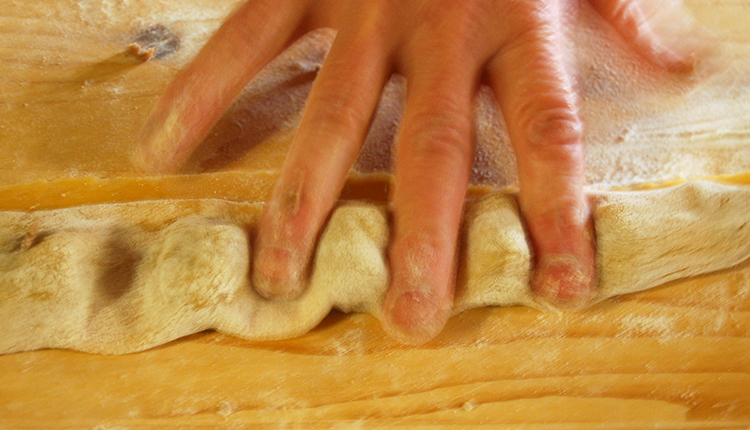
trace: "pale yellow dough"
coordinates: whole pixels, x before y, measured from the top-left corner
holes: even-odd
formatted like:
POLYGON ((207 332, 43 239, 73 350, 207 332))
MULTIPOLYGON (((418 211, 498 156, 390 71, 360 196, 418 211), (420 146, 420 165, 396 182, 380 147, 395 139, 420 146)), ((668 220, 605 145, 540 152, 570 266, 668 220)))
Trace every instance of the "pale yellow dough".
MULTIPOLYGON (((333 307, 346 312, 368 312, 378 317, 389 278, 385 252, 390 231, 384 207, 368 204, 350 204, 337 208, 319 242, 308 289, 300 298, 287 302, 267 301, 257 296, 250 283, 250 234, 260 209, 258 205, 217 200, 175 200, 169 201, 110 204, 28 213, 0 212, 0 335, 0 354, 43 348, 63 348, 102 353, 126 353, 142 350, 209 328, 248 339, 277 339, 297 336, 314 328, 333 307)), ((694 182, 671 188, 652 191, 600 193, 593 195, 600 279, 597 300, 654 287, 674 279, 692 276, 731 267, 750 257, 750 187, 694 182)), ((463 235, 455 311, 490 305, 535 305, 528 286, 531 267, 531 253, 514 195, 491 194, 468 204, 463 235)))

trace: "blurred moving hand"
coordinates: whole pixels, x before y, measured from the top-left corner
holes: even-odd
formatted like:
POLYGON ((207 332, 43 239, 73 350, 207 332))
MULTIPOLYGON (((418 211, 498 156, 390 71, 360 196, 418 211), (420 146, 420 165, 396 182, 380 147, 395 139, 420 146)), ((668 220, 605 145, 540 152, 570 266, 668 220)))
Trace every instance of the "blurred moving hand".
MULTIPOLYGON (((596 282, 595 256, 589 207, 583 190, 585 169, 583 129, 577 108, 577 98, 568 68, 565 36, 580 7, 577 0, 249 0, 226 21, 187 68, 180 72, 152 111, 135 154, 136 163, 147 171, 170 172, 182 165, 246 84, 269 62, 303 34, 325 26, 339 31, 314 84, 302 120, 259 226, 253 273, 256 290, 266 298, 290 299, 302 293, 316 241, 366 137, 382 89, 392 73, 401 73, 408 81, 407 102, 396 140, 395 185, 392 196, 393 232, 389 252, 392 280, 384 305, 386 330, 405 341, 418 342, 437 336, 449 316, 453 301, 457 237, 472 160, 472 101, 480 83, 488 83, 494 91, 517 156, 520 185, 520 206, 531 236, 536 263, 531 287, 538 299, 558 308, 581 308, 592 298, 596 282)), ((637 0, 589 0, 590 5, 646 59, 671 71, 690 70, 693 57, 669 48, 656 34, 637 0)))

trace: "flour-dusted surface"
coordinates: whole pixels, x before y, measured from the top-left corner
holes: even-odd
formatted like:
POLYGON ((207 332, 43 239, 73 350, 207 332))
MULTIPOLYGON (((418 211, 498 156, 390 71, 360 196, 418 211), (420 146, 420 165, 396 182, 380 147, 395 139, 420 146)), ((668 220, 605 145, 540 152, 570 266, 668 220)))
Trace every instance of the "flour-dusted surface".
MULTIPOLYGON (((108 177, 137 175, 128 159, 147 114, 174 74, 188 63, 239 1, 185 0, 177 4, 149 1, 62 0, 54 2, 5 2, 0 23, 15 29, 22 18, 25 32, 9 33, 7 47, 16 50, 19 61, 0 62, 0 129, 3 135, 0 162, 0 186, 43 180, 89 176, 108 177), (180 41, 177 50, 145 62, 128 53, 131 45, 157 28, 180 41), (35 40, 47 49, 29 50, 24 35, 39 33, 35 40)), ((576 64, 572 71, 581 94, 581 113, 586 123, 587 184, 599 189, 634 183, 729 174, 750 169, 750 44, 746 27, 747 5, 741 1, 706 8, 703 1, 691 0, 697 18, 719 35, 716 50, 692 74, 672 74, 658 70, 638 56, 604 21, 587 8, 587 1, 574 32, 576 64)), ((183 173, 208 174, 230 170, 278 172, 296 129, 310 89, 336 34, 323 28, 307 35, 274 61, 250 83, 185 166, 183 173)), ((515 159, 501 115, 488 88, 482 86, 475 99, 475 156, 471 181, 501 188, 517 184, 515 159)), ((402 112, 407 82, 396 74, 384 91, 356 169, 362 172, 391 172, 392 145, 402 112)))
MULTIPOLYGON (((44 348, 63 348, 102 353, 125 353, 146 349, 208 328, 249 339, 279 339, 297 336, 313 329, 333 308, 379 315, 389 278, 385 254, 390 230, 384 208, 367 204, 350 204, 337 208, 320 240, 307 290, 300 298, 288 302, 268 301, 257 295, 250 284, 251 231, 260 211, 259 205, 212 200, 191 200, 113 204, 26 213, 0 212, 0 354, 44 348)), ((600 281, 598 299, 648 289, 672 280, 731 267, 750 257, 750 187, 697 182, 655 191, 594 194, 600 281)), ((482 306, 535 305, 528 286, 531 267, 531 252, 514 196, 505 194, 491 194, 469 204, 465 221, 455 312, 482 306)))
MULTIPOLYGON (((100 355, 53 349, 0 355, 0 428, 90 429, 201 428, 346 429, 568 429, 585 430, 654 428, 671 429, 748 429, 750 420, 750 260, 734 268, 675 282, 648 291, 609 299, 583 312, 557 314, 520 306, 469 310, 451 318, 439 337, 420 347, 406 347, 389 338, 371 315, 333 313, 308 334, 293 339, 257 342, 208 331, 136 354, 100 355)), ((232 1, 218 0, 1 0, 2 51, 10 61, 0 61, 0 180, 3 184, 80 175, 98 175, 102 181, 67 180, 27 189, 28 203, 2 206, 7 210, 54 207, 127 201, 105 180, 126 167, 127 143, 136 134, 145 113, 182 62, 187 60, 233 6, 232 1), (84 82, 96 70, 106 71, 106 59, 122 52, 142 29, 162 24, 181 37, 181 50, 169 56, 125 66, 84 82), (91 199, 90 190, 105 190, 108 198, 91 199), (64 193, 66 202, 54 201, 64 193)), ((265 197, 255 184, 258 174, 247 175, 247 187, 224 175, 208 179, 214 192, 159 194, 169 180, 193 190, 202 175, 115 182, 151 198, 215 198, 260 201, 265 197)), ((225 155, 249 153, 248 161, 219 165, 275 170, 284 154, 271 148, 291 138, 263 132, 273 142, 258 142, 248 122, 226 122, 213 139, 221 143, 221 134, 246 138, 250 146, 228 146, 225 155)), ((748 42, 749 0, 685 0, 702 20, 748 42)), ((692 123, 707 133, 693 133, 682 143, 699 145, 702 138, 742 139, 740 132, 750 121, 725 116, 720 132, 698 119, 692 123)), ((650 146, 644 128, 635 123, 625 142, 650 146)), ((17 229, 20 236, 34 230, 32 220, 17 229)), ((664 136, 654 118, 652 130, 655 137, 664 136)), ((2 189, 2 201, 20 194, 2 189)), ((208 158, 221 162, 218 149, 208 158)), ((665 137, 679 139, 671 130, 665 137)), ((382 123, 384 132, 394 125, 382 123)), ((599 88, 607 79, 594 81, 599 88)))

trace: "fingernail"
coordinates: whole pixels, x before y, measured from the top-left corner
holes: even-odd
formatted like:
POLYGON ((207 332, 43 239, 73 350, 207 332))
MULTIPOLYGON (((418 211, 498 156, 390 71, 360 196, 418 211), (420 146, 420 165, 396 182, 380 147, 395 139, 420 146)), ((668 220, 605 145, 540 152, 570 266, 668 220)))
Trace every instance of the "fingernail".
POLYGON ((594 296, 593 275, 575 256, 568 254, 563 254, 543 258, 536 270, 532 285, 532 289, 536 297, 553 308, 561 310, 579 310, 585 308, 594 296))
POLYGON ((263 297, 269 299, 289 300, 297 297, 303 291, 302 284, 304 276, 304 268, 300 261, 300 252, 294 248, 272 247, 260 247, 256 260, 254 275, 254 288, 263 297))
POLYGON ((439 317, 438 312, 440 308, 440 304, 432 292, 421 290, 409 290, 398 295, 391 303, 386 310, 388 319, 386 328, 393 337, 402 342, 410 344, 421 344, 435 337, 440 331, 444 323, 439 317))

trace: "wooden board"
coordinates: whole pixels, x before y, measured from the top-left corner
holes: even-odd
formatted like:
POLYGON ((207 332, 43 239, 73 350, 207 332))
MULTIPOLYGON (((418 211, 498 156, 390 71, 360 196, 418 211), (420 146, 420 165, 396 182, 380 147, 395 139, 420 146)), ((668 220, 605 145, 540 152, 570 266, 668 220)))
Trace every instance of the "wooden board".
POLYGON ((123 356, 101 356, 55 350, 0 356, 0 428, 111 428, 241 426, 252 428, 434 428, 547 428, 551 429, 640 428, 696 429, 719 428, 746 429, 750 423, 750 264, 739 269, 691 280, 603 304, 582 314, 549 314, 526 308, 484 309, 467 312, 451 320, 441 337, 419 348, 401 346, 385 337, 374 317, 331 314, 318 329, 300 338, 285 341, 254 343, 212 333, 200 334, 146 352, 123 356))
MULTIPOLYGON (((689 429, 750 428, 750 262, 732 270, 675 283, 647 292, 609 301, 581 314, 553 314, 525 308, 479 309, 454 317, 439 338, 421 347, 406 347, 386 338, 374 317, 333 313, 313 332, 295 340, 255 343, 212 333, 198 334, 146 352, 123 356, 102 356, 55 350, 0 356, 0 428, 206 428, 210 427, 265 428, 454 428, 623 429, 646 428, 689 429)), ((95 174, 104 178, 127 169, 125 156, 149 107, 175 70, 190 57, 236 2, 201 0, 163 3, 126 0, 26 1, 0 0, 0 145, 6 157, 0 157, 0 184, 12 187, 23 182, 95 174), (181 49, 159 62, 139 63, 122 52, 143 32, 161 25, 180 35, 181 49)), ((735 40, 746 41, 750 1, 694 0, 691 5, 708 25, 726 29, 735 40)), ((290 135, 288 124, 272 124, 241 167, 271 173, 278 165, 290 135)), ((78 191, 57 183, 48 188, 60 193, 41 200, 66 199, 78 191)), ((300 83, 296 96, 302 96, 310 83, 300 83)), ((266 185, 256 193, 262 199, 266 185)))

